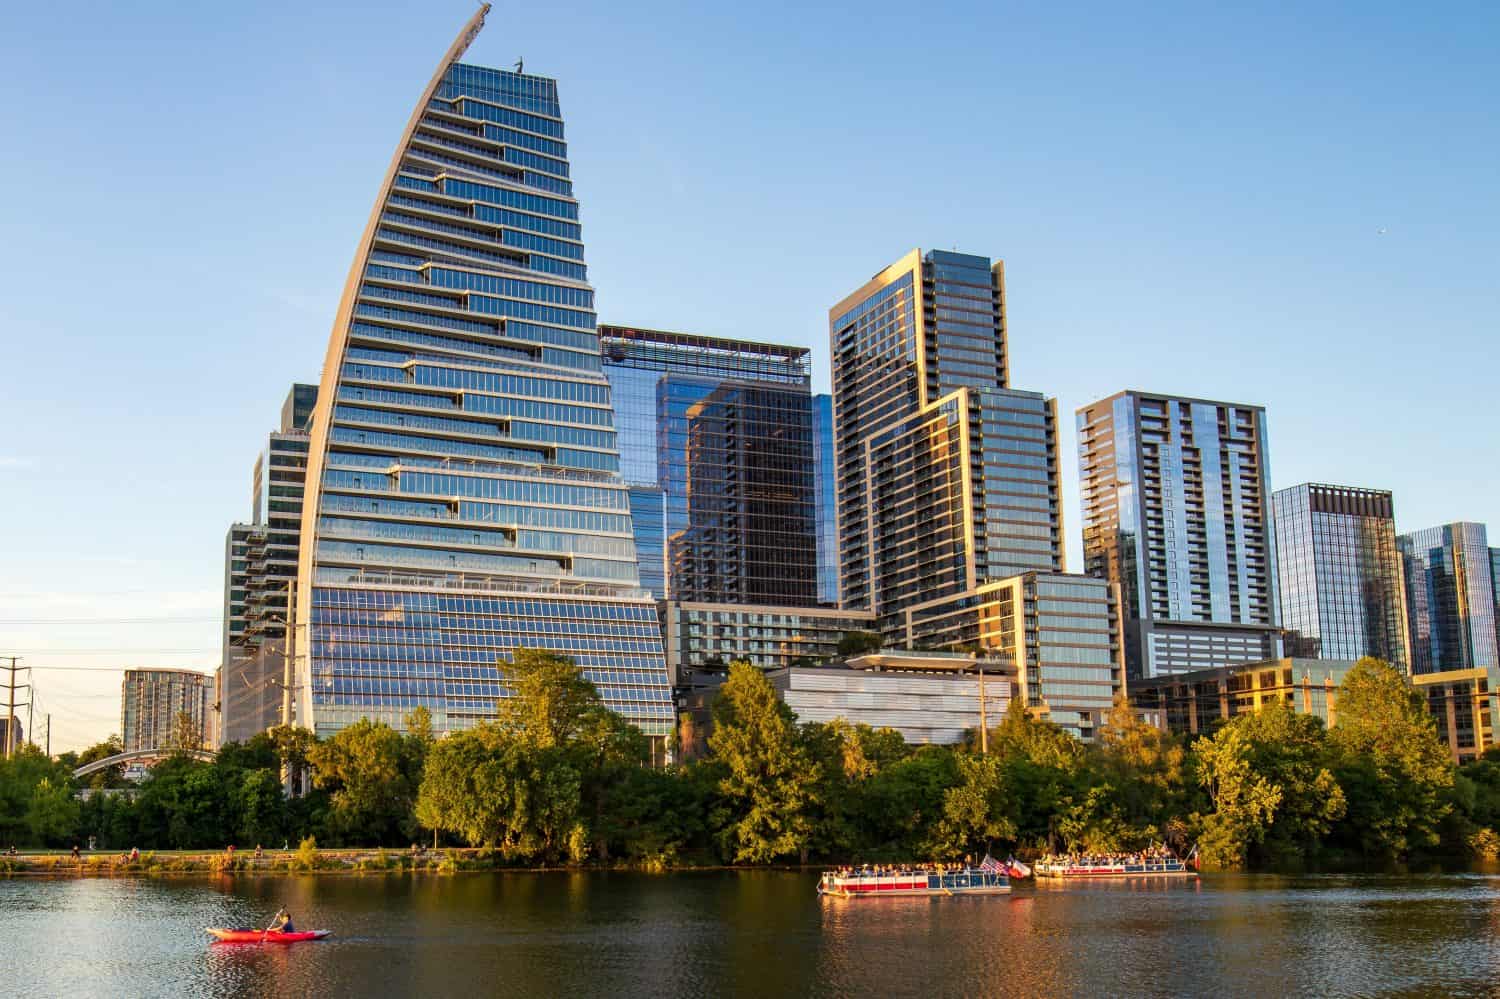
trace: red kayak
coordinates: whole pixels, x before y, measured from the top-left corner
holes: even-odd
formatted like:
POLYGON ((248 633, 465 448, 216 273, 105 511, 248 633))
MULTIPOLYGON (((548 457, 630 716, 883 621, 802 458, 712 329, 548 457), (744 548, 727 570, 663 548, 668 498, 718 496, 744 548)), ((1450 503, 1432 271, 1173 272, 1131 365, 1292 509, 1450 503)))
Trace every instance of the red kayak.
POLYGON ((220 942, 243 943, 290 943, 322 939, 332 934, 330 930, 321 930, 290 932, 267 931, 251 929, 235 929, 207 928, 206 932, 212 935, 220 942))

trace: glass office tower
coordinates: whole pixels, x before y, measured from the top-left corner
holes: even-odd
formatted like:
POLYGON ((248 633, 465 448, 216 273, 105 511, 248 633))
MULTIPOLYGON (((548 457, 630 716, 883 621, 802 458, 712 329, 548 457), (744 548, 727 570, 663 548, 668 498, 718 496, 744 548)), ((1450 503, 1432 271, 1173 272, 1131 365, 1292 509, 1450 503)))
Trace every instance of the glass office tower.
POLYGON ((831 607, 839 605, 839 577, 834 435, 832 396, 826 393, 813 396, 813 457, 815 468, 815 502, 818 603, 831 607))
POLYGON ((1288 640, 1288 656, 1348 660, 1374 655, 1407 672, 1410 663, 1404 588, 1394 526, 1392 496, 1389 491, 1310 483, 1279 490, 1272 495, 1280 618, 1288 640))
POLYGON ((621 414, 621 457, 634 493, 655 488, 660 520, 638 519, 635 528, 643 578, 665 563, 664 586, 652 592, 671 600, 754 605, 809 606, 817 604, 815 473, 809 351, 805 348, 604 324, 600 329, 604 366, 621 414))
POLYGON ((609 706, 654 737, 670 732, 674 717, 654 602, 639 586, 629 490, 621 475, 610 387, 604 376, 555 80, 467 65, 458 61, 483 22, 487 6, 465 26, 420 98, 388 170, 354 262, 336 319, 313 422, 296 614, 299 721, 323 735, 365 716, 398 726, 415 707, 427 707, 439 733, 495 716, 497 700, 510 694, 500 670, 516 647, 541 648, 572 657, 609 706))
POLYGON ((969 590, 986 582, 1030 571, 1057 572, 1064 568, 1054 399, 1008 388, 1003 263, 955 252, 913 250, 832 308, 829 315, 833 375, 841 604, 846 608, 876 612, 883 632, 893 639, 903 633, 902 610, 914 604, 969 590))
POLYGON ((1497 651, 1496 592, 1492 575, 1493 564, 1485 524, 1458 522, 1405 534, 1396 538, 1404 563, 1411 645, 1411 671, 1414 675, 1461 669, 1485 669, 1500 676, 1500 655, 1497 651))
POLYGON ((1086 573, 1119 583, 1123 594, 1128 676, 1138 678, 1279 657, 1275 542, 1271 522, 1265 414, 1261 407, 1127 391, 1079 409, 1078 422, 1086 573))

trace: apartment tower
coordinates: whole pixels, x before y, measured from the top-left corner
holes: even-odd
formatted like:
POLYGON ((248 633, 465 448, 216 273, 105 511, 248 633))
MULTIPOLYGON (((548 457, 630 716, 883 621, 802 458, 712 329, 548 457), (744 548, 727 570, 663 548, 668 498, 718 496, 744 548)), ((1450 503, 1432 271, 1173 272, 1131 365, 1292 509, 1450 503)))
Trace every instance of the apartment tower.
POLYGON ((1262 407, 1128 391, 1081 408, 1077 413, 1086 573, 1119 583, 1122 595, 1128 674, 1133 679, 1279 657, 1275 541, 1271 520, 1265 413, 1262 407))

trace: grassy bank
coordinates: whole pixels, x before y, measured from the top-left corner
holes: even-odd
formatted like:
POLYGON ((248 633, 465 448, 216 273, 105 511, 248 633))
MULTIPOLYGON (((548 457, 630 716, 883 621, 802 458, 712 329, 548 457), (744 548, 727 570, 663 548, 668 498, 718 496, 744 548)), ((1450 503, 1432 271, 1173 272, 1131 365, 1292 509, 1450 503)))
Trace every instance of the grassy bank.
POLYGON ((251 852, 238 851, 232 856, 226 852, 162 851, 142 852, 133 859, 127 854, 95 852, 74 859, 68 852, 25 853, 14 856, 0 856, 0 876, 103 876, 252 874, 259 875, 324 873, 337 874, 416 872, 447 874, 470 870, 499 870, 507 866, 489 851, 457 849, 427 850, 417 855, 407 851, 379 849, 301 849, 266 851, 258 858, 251 852))

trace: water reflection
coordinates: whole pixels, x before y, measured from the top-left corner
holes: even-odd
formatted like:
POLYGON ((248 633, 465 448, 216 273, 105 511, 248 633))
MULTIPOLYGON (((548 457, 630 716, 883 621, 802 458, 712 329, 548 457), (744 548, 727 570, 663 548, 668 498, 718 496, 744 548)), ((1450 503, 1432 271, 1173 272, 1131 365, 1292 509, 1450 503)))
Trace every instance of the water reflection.
POLYGON ((157 995, 666 995, 972 996, 1486 994, 1500 977, 1500 880, 1492 874, 1382 876, 1214 877, 1194 882, 1044 885, 1006 897, 818 899, 815 875, 787 872, 712 873, 663 876, 621 874, 323 877, 197 880, 0 880, 0 992, 46 996, 157 995), (301 927, 334 929, 331 940, 297 945, 209 945, 204 926, 264 926, 280 906, 289 907, 301 927))

